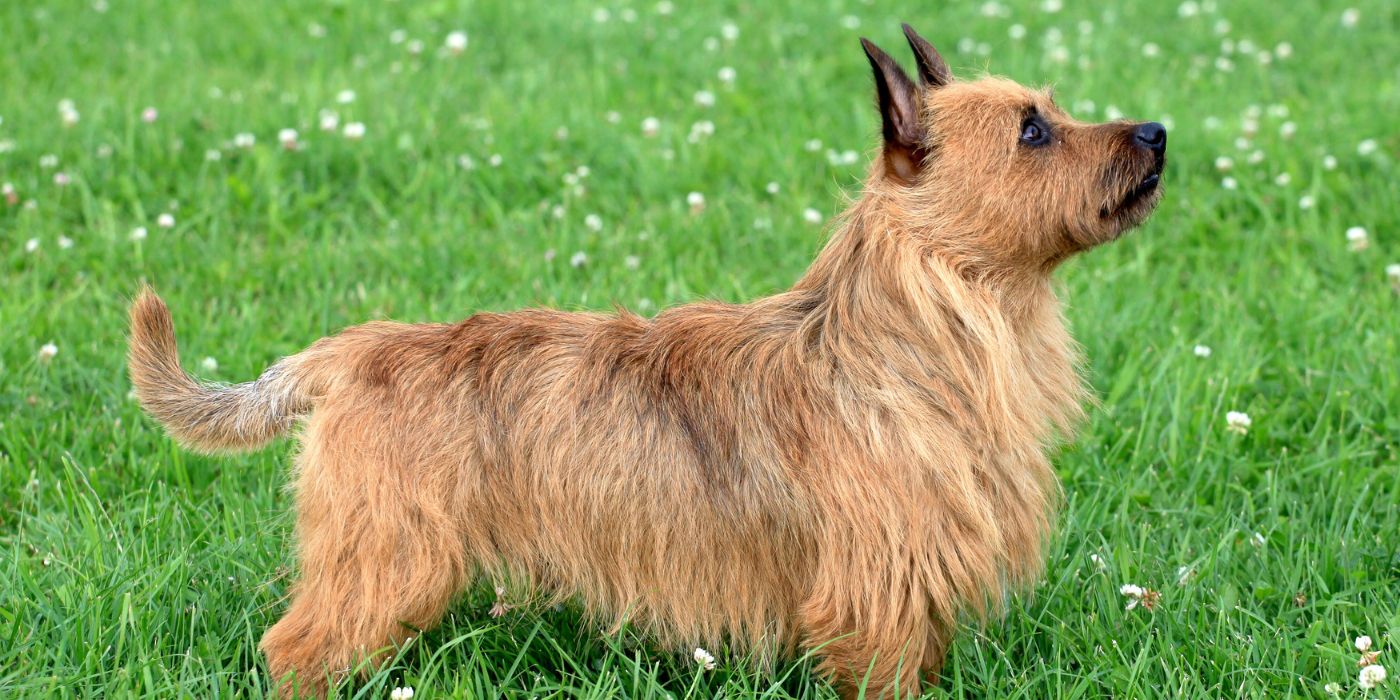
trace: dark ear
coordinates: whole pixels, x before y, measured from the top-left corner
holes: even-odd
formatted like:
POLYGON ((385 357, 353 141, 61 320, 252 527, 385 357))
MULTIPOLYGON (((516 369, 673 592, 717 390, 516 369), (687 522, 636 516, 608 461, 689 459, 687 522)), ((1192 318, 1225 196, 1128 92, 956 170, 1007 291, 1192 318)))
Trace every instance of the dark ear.
POLYGON ((937 88, 952 82, 953 77, 946 63, 934 47, 917 33, 909 24, 905 23, 901 26, 916 58, 921 81, 924 86, 930 88, 937 88))
POLYGON ((866 38, 860 40, 872 67, 877 90, 878 105, 882 119, 885 155, 892 175, 906 181, 912 181, 923 159, 923 128, 919 121, 919 90, 895 61, 866 38))

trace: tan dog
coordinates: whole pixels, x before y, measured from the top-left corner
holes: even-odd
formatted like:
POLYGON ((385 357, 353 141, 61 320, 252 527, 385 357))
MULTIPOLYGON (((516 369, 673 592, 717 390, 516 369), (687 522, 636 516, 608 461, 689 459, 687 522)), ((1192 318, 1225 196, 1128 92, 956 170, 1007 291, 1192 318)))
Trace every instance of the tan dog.
POLYGON ((302 423, 295 484, 300 573, 287 614, 261 640, 271 675, 317 695, 356 662, 379 659, 414 630, 434 626, 457 594, 478 578, 525 581, 554 600, 575 599, 597 620, 634 623, 675 647, 730 642, 775 653, 812 648, 845 694, 918 691, 921 675, 937 672, 960 617, 978 617, 1001 603, 1003 590, 1037 576, 1059 489, 1046 453, 1075 425, 1084 393, 1050 276, 1059 262, 1141 223, 1159 199, 1166 133, 1158 123, 1081 124, 1060 111, 1048 94, 999 79, 956 82, 936 50, 905 26, 918 63, 918 86, 883 51, 863 40, 876 80, 885 140, 861 194, 809 271, 788 292, 742 305, 699 303, 669 309, 655 318, 538 310, 475 315, 457 324, 371 323, 346 330, 274 365, 254 382, 227 387, 198 384, 181 369, 169 311, 149 289, 132 306, 130 372, 143 405, 182 443, 206 452, 255 449, 302 423))

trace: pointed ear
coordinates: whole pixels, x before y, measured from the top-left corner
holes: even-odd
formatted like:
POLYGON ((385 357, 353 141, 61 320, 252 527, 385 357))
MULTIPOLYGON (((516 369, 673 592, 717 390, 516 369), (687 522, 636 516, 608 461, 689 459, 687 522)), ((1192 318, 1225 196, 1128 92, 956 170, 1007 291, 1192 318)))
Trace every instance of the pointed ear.
POLYGON ((919 120, 919 90, 895 61, 866 38, 860 40, 872 67, 877 90, 878 107, 881 113, 885 153, 892 175, 910 182, 916 174, 924 156, 923 138, 924 132, 919 120))
POLYGON ((909 24, 905 23, 902 27, 906 37, 915 56, 922 84, 928 88, 934 88, 941 87, 953 81, 953 77, 946 63, 934 47, 917 33, 909 24))

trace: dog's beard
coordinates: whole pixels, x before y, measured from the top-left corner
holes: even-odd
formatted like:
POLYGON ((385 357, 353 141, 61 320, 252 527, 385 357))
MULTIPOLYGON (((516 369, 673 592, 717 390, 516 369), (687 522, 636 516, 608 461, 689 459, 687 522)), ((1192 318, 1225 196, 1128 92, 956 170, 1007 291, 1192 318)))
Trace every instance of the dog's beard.
POLYGON ((1115 237, 1143 222, 1154 209, 1161 198, 1161 177, 1165 164, 1165 156, 1159 155, 1149 160, 1137 158, 1117 161, 1103 176, 1106 194, 1099 208, 1099 219, 1106 224, 1109 237, 1115 237))

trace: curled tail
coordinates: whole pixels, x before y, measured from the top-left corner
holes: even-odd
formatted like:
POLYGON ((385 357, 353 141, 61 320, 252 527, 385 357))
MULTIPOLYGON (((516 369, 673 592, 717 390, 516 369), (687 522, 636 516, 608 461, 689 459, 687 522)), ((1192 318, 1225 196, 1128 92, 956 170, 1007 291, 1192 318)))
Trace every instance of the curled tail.
POLYGON ((250 450, 260 447, 288 431, 297 417, 312 408, 311 399, 305 392, 305 371, 300 369, 297 356, 286 358, 269 368, 255 381, 230 386, 198 382, 183 370, 179 362, 172 318, 166 304, 149 288, 143 288, 130 309, 129 372, 141 405, 179 441, 192 449, 208 452, 250 450))

